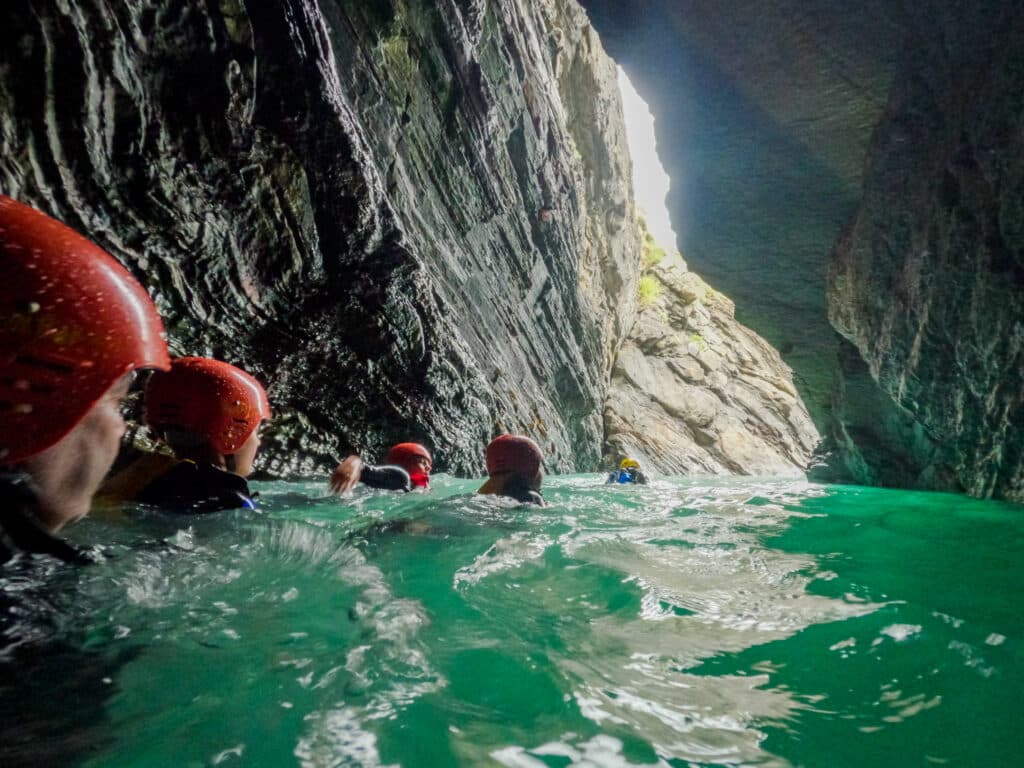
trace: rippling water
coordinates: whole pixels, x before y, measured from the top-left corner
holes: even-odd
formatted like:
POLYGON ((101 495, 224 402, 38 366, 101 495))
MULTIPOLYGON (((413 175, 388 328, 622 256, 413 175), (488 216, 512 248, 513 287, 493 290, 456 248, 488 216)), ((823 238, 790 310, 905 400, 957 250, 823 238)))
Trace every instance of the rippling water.
POLYGON ((41 732, 70 763, 104 766, 610 766, 766 765, 773 766, 1018 765, 1024 742, 1021 726, 1024 511, 1019 507, 944 495, 813 485, 798 481, 660 481, 642 488, 604 487, 597 476, 549 478, 543 510, 472 495, 477 483, 439 477, 429 495, 363 495, 341 501, 323 497, 320 484, 260 483, 263 512, 187 519, 147 515, 130 522, 89 520, 70 531, 80 543, 103 544, 106 562, 79 572, 7 579, 5 592, 40 588, 47 598, 45 617, 26 616, 20 629, 61 638, 60 651, 30 665, 33 697, 45 696, 65 716, 45 718, 37 706, 15 707, 14 724, 21 733, 41 732))

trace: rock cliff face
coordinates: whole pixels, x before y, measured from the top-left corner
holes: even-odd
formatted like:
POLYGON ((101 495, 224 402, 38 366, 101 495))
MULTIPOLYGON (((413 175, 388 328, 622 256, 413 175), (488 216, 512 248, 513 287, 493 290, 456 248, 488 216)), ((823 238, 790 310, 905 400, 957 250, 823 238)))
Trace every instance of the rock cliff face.
POLYGON ((884 109, 902 33, 900 9, 890 0, 865 0, 854 9, 833 0, 582 0, 611 54, 622 64, 655 115, 659 154, 673 182, 668 201, 682 252, 691 268, 736 302, 738 319, 777 348, 794 371, 797 386, 819 425, 828 422, 837 336, 828 323, 825 279, 829 254, 838 234, 857 210, 864 157, 874 127, 884 109))
POLYGON ((804 471, 820 438, 794 386, 791 373, 774 348, 735 320, 733 303, 688 269, 677 253, 648 271, 650 297, 622 348, 613 375, 605 414, 608 463, 627 455, 638 459, 646 470, 674 474, 798 475, 804 471))
POLYGON ((435 446, 441 469, 479 473, 484 442, 497 430, 521 430, 539 437, 554 471, 597 466, 604 399, 615 352, 635 313, 638 240, 615 71, 581 9, 571 0, 355 0, 346 3, 166 0, 114 3, 8 0, 0 11, 0 188, 89 234, 127 264, 156 295, 176 352, 215 355, 250 369, 269 383, 278 427, 265 456, 275 472, 322 469, 339 450, 375 451, 397 439, 419 438, 435 446))
POLYGON ((917 484, 964 489, 975 495, 1024 500, 1024 134, 1021 129, 1024 112, 1024 9, 1018 4, 967 2, 919 13, 913 20, 921 38, 910 48, 869 152, 863 201, 852 224, 835 249, 829 276, 829 306, 831 323, 856 346, 875 380, 900 408, 912 415, 923 435, 907 443, 915 448, 926 445, 932 450, 911 452, 917 484))
POLYGON ((687 261, 715 287, 737 300, 737 317, 782 350, 821 430, 833 443, 832 465, 821 477, 950 490, 1021 499, 1024 440, 1021 406, 1022 231, 1024 191, 1021 181, 1021 5, 1007 0, 965 0, 957 3, 872 0, 853 7, 833 0, 687 1, 583 0, 611 53, 622 62, 656 115, 659 147, 674 184, 670 204, 687 261))

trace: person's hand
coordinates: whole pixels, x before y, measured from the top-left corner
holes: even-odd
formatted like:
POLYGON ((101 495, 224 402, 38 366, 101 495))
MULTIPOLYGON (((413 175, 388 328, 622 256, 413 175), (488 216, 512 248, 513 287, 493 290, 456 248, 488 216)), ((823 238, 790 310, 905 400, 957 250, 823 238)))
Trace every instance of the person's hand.
POLYGON ((330 487, 335 493, 342 494, 352 490, 360 480, 361 470, 363 463, 358 455, 350 455, 341 462, 334 471, 330 479, 330 487))

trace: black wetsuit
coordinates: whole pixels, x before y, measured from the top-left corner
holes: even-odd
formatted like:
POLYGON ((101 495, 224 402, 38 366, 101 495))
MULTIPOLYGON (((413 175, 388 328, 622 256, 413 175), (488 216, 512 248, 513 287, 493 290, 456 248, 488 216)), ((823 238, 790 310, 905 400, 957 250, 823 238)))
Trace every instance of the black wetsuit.
POLYGON ((546 502, 539 491, 531 487, 529 482, 517 476, 512 476, 505 483, 501 490, 500 495, 512 498, 522 503, 533 504, 540 506, 546 506, 546 502))
POLYGON ((73 565, 93 562, 92 558, 40 527, 33 514, 38 507, 38 495, 30 479, 22 472, 0 468, 0 764, 7 768, 27 766, 70 766, 79 764, 109 739, 105 705, 117 688, 109 683, 137 651, 114 652, 85 650, 81 633, 68 627, 68 616, 55 607, 54 597, 75 586, 77 569, 60 568, 51 570, 33 558, 15 557, 20 554, 47 555, 73 565))
POLYGON ((400 491, 412 491, 413 487, 409 474, 403 468, 391 465, 375 466, 363 464, 360 471, 360 482, 370 487, 378 489, 400 491))
POLYGON ((46 554, 65 562, 82 564, 92 562, 84 553, 43 529, 36 520, 33 511, 38 508, 37 492, 28 476, 15 470, 0 470, 0 564, 6 563, 19 553, 46 554))
POLYGON ((181 461, 149 483, 134 497, 134 501, 151 504, 175 511, 205 513, 232 509, 255 508, 254 495, 250 490, 245 478, 207 463, 200 464, 192 461, 181 461))

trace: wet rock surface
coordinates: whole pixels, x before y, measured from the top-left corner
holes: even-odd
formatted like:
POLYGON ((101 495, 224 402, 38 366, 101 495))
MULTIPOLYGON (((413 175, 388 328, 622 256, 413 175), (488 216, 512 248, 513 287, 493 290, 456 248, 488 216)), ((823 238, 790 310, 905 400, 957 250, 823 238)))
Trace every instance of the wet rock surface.
POLYGON ((392 441, 417 438, 435 447, 438 469, 480 473, 483 446, 495 431, 522 431, 539 438, 553 470, 590 469, 598 463, 606 387, 618 346, 635 313, 637 234, 615 71, 580 8, 569 0, 466 0, 321 3, 310 0, 197 2, 76 3, 11 0, 0 9, 0 190, 39 207, 96 240, 132 269, 156 297, 177 353, 214 355, 245 367, 268 383, 277 418, 264 455, 264 469, 276 474, 324 470, 341 451, 360 450, 376 456, 392 441))
POLYGON ((646 471, 674 474, 798 475, 805 469, 820 438, 793 382, 791 370, 768 343, 735 320, 733 303, 689 270, 677 254, 648 271, 648 278, 656 282, 655 297, 643 307, 621 350, 613 374, 605 411, 607 463, 613 464, 626 455, 638 459, 646 471))
POLYGON ((837 236, 857 209, 865 154, 874 127, 883 113, 904 28, 900 5, 889 0, 868 0, 854 9, 831 0, 582 0, 611 54, 622 64, 655 116, 659 155, 673 181, 667 201, 679 239, 678 247, 692 269, 737 303, 737 318, 776 347, 793 370, 800 393, 820 427, 828 421, 835 363, 836 336, 828 321, 825 279, 829 255, 837 236))
POLYGON ((702 2, 583 0, 612 55, 621 61, 656 116, 659 150, 673 181, 670 206, 686 260, 714 286, 736 300, 738 318, 781 350, 820 430, 829 440, 819 478, 968 492, 1021 500, 1024 439, 1021 406, 1022 231, 1024 190, 1021 181, 1021 5, 1000 0, 914 3, 873 0, 853 8, 827 0, 793 0, 702 2))
POLYGON ((929 433, 910 411, 900 406, 882 393, 857 349, 842 339, 839 343, 838 366, 832 400, 832 411, 826 432, 808 476, 815 480, 945 491, 964 491, 954 471, 955 458, 950 447, 929 433))
POLYGON ((855 219, 835 249, 829 276, 829 307, 832 324, 855 345, 875 380, 935 447, 923 463, 935 486, 961 487, 974 495, 1024 500, 1024 133, 1024 57, 1018 44, 1024 34, 1024 9, 1017 4, 967 2, 927 13, 921 10, 915 20, 921 36, 917 46, 909 48, 885 115, 875 133, 865 177, 864 197, 855 219))

